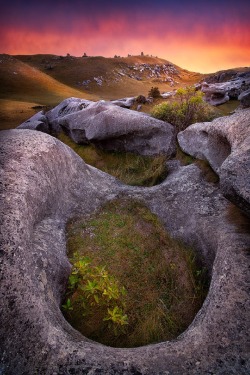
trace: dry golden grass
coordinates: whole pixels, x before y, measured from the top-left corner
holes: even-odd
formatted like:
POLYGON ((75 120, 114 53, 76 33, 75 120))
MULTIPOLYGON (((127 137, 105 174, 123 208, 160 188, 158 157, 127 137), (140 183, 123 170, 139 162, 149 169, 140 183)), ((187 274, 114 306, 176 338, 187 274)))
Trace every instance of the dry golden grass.
MULTIPOLYGON (((173 88, 167 83, 154 82, 154 79, 145 78, 141 81, 127 77, 120 77, 120 80, 114 81, 114 71, 117 72, 128 65, 140 64, 144 63, 149 64, 162 64, 168 62, 162 59, 144 56, 145 57, 137 56, 122 58, 89 57, 85 58, 68 56, 60 58, 60 56, 48 55, 11 56, 5 55, 0 55, 0 99, 23 103, 34 103, 37 105, 42 105, 55 106, 64 99, 72 96, 96 101, 101 99, 110 100, 130 96, 136 96, 140 94, 146 95, 151 87, 157 85, 161 91, 168 91, 173 88), (78 85, 85 80, 101 76, 105 78, 103 85, 99 86, 93 81, 87 89, 82 85, 78 85), (53 69, 48 69, 49 65, 53 69)), ((2 102, 0 109, 2 113, 0 129, 5 129, 13 127, 19 124, 19 120, 24 121, 29 117, 30 110, 26 112, 26 106, 24 105, 23 114, 27 113, 27 117, 21 116, 17 113, 16 119, 14 115, 17 111, 12 112, 12 105, 9 110, 6 104, 3 110, 2 102)), ((200 80, 202 76, 197 73, 191 73, 179 68, 180 72, 180 77, 176 77, 179 82, 175 87, 195 83, 200 80)))

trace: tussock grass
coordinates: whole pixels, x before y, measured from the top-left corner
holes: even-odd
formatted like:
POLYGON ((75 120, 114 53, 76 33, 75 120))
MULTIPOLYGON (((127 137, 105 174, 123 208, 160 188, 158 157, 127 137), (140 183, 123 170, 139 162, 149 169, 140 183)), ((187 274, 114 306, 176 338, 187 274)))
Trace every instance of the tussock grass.
POLYGON ((108 327, 105 321, 100 321, 100 315, 90 314, 79 305, 75 305, 72 311, 66 313, 67 318, 71 324, 89 338, 113 347, 133 347, 175 338, 189 326, 203 302, 207 291, 206 287, 204 270, 197 267, 194 253, 170 237, 156 216, 140 203, 135 201, 117 200, 107 204, 94 216, 88 219, 79 218, 71 220, 67 225, 68 251, 69 259, 76 252, 84 257, 89 257, 95 266, 105 266, 109 274, 113 275, 126 290, 125 312, 128 318, 128 324, 115 334, 108 327))
POLYGON ((58 137, 59 139, 73 149, 86 163, 114 176, 123 182, 130 185, 145 186, 153 186, 163 181, 167 175, 166 162, 166 156, 149 157, 137 155, 132 153, 110 152, 101 150, 92 145, 78 145, 63 133, 60 133, 58 137))

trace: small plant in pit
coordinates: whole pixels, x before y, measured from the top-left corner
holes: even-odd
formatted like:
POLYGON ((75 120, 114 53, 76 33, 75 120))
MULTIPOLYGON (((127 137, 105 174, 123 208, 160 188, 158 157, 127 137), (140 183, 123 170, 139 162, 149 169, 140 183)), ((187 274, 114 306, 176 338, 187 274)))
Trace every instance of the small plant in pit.
POLYGON ((185 88, 179 88, 176 93, 175 97, 175 101, 164 102, 154 107, 151 112, 151 115, 156 118, 170 123, 174 125, 177 133, 183 130, 195 122, 210 121, 215 117, 215 113, 211 106, 203 101, 203 93, 194 89, 196 88, 190 87, 185 88))
POLYGON ((70 259, 73 265, 63 309, 66 317, 73 326, 89 338, 110 346, 133 347, 175 338, 188 327, 203 302, 206 292, 206 275, 202 267, 197 267, 196 258, 194 252, 172 239, 166 232, 159 220, 149 209, 139 202, 119 199, 104 205, 101 210, 87 220, 82 218, 75 218, 67 224, 67 245, 70 259))
POLYGON ((105 266, 93 266, 89 257, 82 257, 76 252, 71 260, 72 264, 72 269, 71 274, 68 280, 68 291, 65 302, 62 306, 68 316, 75 309, 81 309, 82 317, 89 316, 94 314, 98 316, 96 323, 99 327, 102 326, 105 328, 104 322, 107 322, 108 328, 112 329, 115 335, 120 331, 124 332, 123 327, 128 324, 128 319, 124 311, 126 304, 126 291, 124 287, 119 285, 119 282, 106 270, 105 266))

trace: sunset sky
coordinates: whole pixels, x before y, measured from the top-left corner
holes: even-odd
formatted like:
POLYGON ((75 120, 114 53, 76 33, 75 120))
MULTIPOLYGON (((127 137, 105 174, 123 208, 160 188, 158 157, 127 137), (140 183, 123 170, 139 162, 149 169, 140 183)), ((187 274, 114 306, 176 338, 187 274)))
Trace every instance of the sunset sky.
POLYGON ((143 53, 164 58, 188 70, 200 72, 212 72, 222 69, 244 66, 250 66, 250 0, 229 0, 191 1, 165 0, 117 0, 113 1, 97 0, 43 0, 39 1, 25 0, 12 0, 10 1, 1 1, 0 30, 0 53, 17 54, 32 54, 47 53, 61 55, 69 54, 76 56, 82 56, 85 51, 89 55, 101 55, 106 57, 133 55, 143 53))

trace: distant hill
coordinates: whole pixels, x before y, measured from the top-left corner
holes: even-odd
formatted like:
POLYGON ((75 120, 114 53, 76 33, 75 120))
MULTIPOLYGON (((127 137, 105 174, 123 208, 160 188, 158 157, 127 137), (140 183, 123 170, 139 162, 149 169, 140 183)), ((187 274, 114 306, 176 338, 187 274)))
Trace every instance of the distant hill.
POLYGON ((32 107, 43 106, 55 106, 64 99, 71 96, 95 100, 103 99, 108 100, 140 95, 147 95, 151 87, 157 86, 162 93, 180 87, 193 84, 205 79, 211 81, 223 77, 228 77, 240 69, 220 72, 208 75, 188 71, 166 60, 155 57, 143 56, 137 56, 106 58, 98 56, 94 57, 82 57, 47 55, 23 55, 13 56, 2 54, 0 58, 0 129, 15 127, 39 110, 32 107))
POLYGON ((54 106, 66 98, 71 96, 95 100, 105 99, 110 100, 129 96, 146 95, 152 86, 158 86, 161 91, 168 91, 180 86, 195 83, 202 78, 202 74, 189 72, 165 60, 154 57, 142 56, 133 56, 124 58, 82 57, 47 55, 27 55, 13 56, 2 54, 0 58, 0 129, 15 127, 35 113, 38 109, 32 107, 43 106, 54 106))
POLYGON ((124 58, 84 57, 45 55, 35 55, 33 56, 15 56, 16 59, 34 68, 52 78, 70 87, 78 90, 86 95, 89 94, 97 96, 104 99, 115 99, 128 96, 133 96, 141 94, 147 94, 149 90, 152 86, 158 86, 161 91, 166 91, 184 84, 197 82, 201 78, 201 74, 189 72, 165 60, 156 57, 140 56, 132 56, 124 58))

